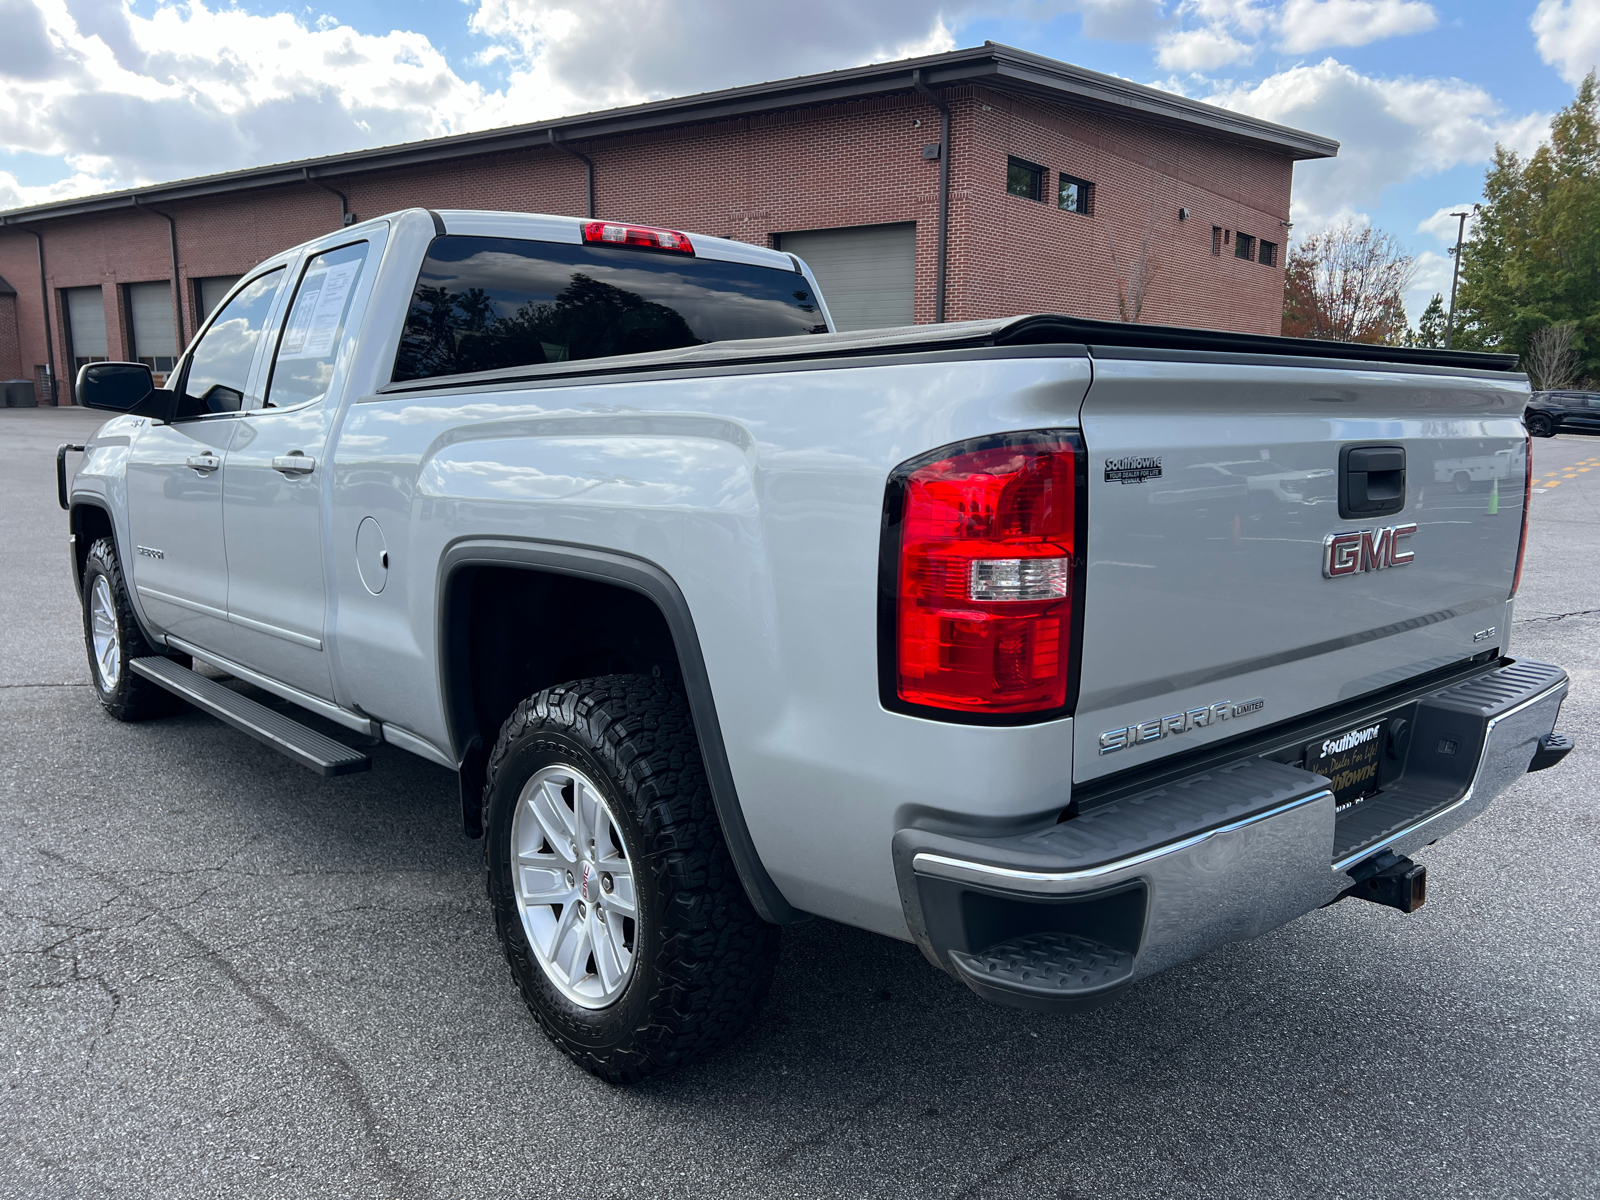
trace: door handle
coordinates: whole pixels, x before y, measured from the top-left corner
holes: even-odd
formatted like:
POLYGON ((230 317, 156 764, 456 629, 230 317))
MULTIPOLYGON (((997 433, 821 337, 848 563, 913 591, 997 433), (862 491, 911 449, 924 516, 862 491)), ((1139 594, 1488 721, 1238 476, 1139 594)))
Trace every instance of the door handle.
POLYGON ((316 460, 312 457, 299 452, 295 452, 288 455, 278 456, 273 459, 272 465, 275 470, 290 476, 310 474, 315 468, 316 460))
POLYGON ((221 457, 211 454, 200 454, 187 457, 186 466, 200 473, 207 474, 217 471, 222 464, 221 457))

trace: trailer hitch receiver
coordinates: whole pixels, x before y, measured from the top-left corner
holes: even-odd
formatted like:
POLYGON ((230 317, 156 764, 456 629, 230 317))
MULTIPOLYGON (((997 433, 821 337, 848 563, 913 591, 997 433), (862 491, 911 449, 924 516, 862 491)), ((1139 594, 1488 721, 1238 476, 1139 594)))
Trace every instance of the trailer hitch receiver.
POLYGON ((1426 901, 1426 867, 1387 850, 1352 867, 1348 873, 1354 883, 1342 893, 1342 897, 1352 897, 1392 907, 1407 913, 1416 912, 1426 901))

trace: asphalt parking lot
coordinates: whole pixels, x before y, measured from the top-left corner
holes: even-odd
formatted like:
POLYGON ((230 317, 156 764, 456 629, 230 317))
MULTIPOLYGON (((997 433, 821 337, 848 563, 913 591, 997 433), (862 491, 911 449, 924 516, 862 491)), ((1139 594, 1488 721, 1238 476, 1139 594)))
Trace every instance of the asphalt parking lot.
POLYGON ((454 776, 391 747, 376 747, 371 773, 325 781, 199 713, 127 726, 102 715, 89 685, 53 474, 55 444, 85 436, 98 419, 80 410, 0 410, 0 1197, 1076 1197, 1572 1197, 1600 1195, 1600 672, 1600 439, 1565 437, 1535 443, 1537 494, 1512 652, 1565 665, 1574 680, 1562 723, 1580 745, 1559 769, 1523 779, 1481 820, 1428 851, 1430 903, 1414 916, 1348 901, 1139 985, 1114 1006, 1062 1019, 992 1008, 928 966, 914 948, 818 920, 788 930, 778 981, 762 1022, 728 1052, 669 1078, 618 1090, 578 1072, 539 1035, 506 974, 489 920, 477 844, 460 837, 454 776))

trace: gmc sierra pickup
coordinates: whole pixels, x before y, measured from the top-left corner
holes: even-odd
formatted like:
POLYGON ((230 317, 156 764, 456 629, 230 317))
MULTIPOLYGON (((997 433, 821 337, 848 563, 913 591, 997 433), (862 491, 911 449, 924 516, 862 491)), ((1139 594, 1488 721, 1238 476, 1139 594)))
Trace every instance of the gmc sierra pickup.
POLYGON ((991 1001, 1052 1011, 1100 1003, 1145 976, 1348 896, 1412 911, 1425 900, 1425 869, 1408 856, 1477 816, 1520 775, 1557 763, 1572 743, 1553 729, 1568 685, 1561 668, 1507 656, 1528 508, 1527 382, 1508 357, 1324 343, 1040 316, 838 334, 805 264, 779 251, 676 231, 550 216, 413 209, 366 222, 275 256, 245 276, 199 331, 163 389, 140 364, 94 363, 76 381, 82 403, 119 412, 90 441, 70 487, 57 455, 92 675, 106 712, 133 721, 194 704, 327 775, 366 768, 361 739, 388 742, 459 773, 463 827, 483 840, 489 896, 511 974, 543 1029, 571 1058, 610 1081, 637 1079, 723 1045, 752 1020, 771 981, 782 924, 813 914, 916 943, 931 962, 991 1001), (359 735, 337 741, 222 681, 230 676, 359 735), (1463 461, 1495 463, 1494 479, 1459 487, 1463 461))

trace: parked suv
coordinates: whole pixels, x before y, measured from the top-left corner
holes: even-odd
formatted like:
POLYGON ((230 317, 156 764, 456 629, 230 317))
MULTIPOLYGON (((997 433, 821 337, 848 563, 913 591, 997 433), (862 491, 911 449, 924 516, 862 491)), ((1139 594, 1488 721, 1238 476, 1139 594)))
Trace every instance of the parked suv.
POLYGON ((1541 437, 1551 437, 1559 432, 1600 434, 1600 393, 1579 391, 1543 391, 1532 393, 1526 412, 1526 426, 1531 435, 1541 437))

